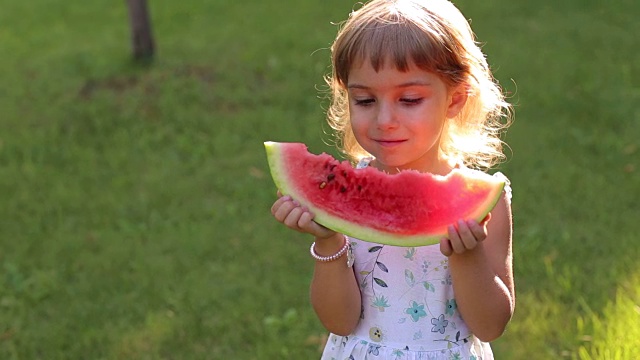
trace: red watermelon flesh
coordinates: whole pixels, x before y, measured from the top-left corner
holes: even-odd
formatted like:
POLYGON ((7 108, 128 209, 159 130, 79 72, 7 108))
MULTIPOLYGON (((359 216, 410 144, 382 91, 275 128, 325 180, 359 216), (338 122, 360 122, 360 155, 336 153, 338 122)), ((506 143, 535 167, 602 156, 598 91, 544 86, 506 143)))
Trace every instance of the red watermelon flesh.
POLYGON ((494 207, 501 195, 504 185, 504 180, 479 171, 467 169, 455 169, 448 175, 442 176, 414 171, 405 171, 391 175, 370 167, 355 170, 348 161, 339 161, 327 154, 314 155, 308 152, 306 145, 299 143, 265 142, 270 170, 275 184, 282 193, 289 195, 314 213, 316 222, 346 235, 368 241, 397 246, 417 246, 434 244, 447 234, 447 227, 461 219, 475 219, 480 222, 494 207))

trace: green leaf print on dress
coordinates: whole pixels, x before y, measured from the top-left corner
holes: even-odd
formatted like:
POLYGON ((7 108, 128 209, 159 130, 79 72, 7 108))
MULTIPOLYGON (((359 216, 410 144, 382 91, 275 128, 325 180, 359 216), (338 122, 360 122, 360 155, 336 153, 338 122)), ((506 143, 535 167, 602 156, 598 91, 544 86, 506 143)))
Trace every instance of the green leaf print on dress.
POLYGON ((375 276, 373 279, 376 283, 378 285, 385 288, 389 286, 388 285, 386 282, 379 278, 375 278, 375 276))
POLYGON ((416 250, 415 247, 410 247, 412 248, 407 249, 405 254, 404 257, 404 258, 408 259, 412 261, 414 260, 414 255, 416 254, 416 250))
POLYGON ((426 280, 423 284, 426 290, 427 290, 433 293, 435 292, 435 288, 433 284, 427 281, 426 280))
POLYGON ((409 287, 413 287, 415 284, 415 277, 412 271, 408 269, 405 269, 405 278, 406 282, 409 287))
POLYGON ((371 306, 377 308, 380 312, 384 312, 386 308, 391 306, 388 303, 388 298, 382 295, 378 296, 376 296, 373 301, 371 306))
POLYGON ((370 271, 364 270, 359 273, 364 276, 359 286, 363 289, 366 288, 368 284, 367 279, 370 276, 377 285, 384 288, 388 288, 388 285, 382 278, 374 276, 374 271, 379 270, 385 273, 389 273, 389 268, 384 264, 378 260, 382 252, 381 250, 385 247, 383 246, 373 246, 368 249, 368 253, 378 253, 375 258, 374 263, 370 271))

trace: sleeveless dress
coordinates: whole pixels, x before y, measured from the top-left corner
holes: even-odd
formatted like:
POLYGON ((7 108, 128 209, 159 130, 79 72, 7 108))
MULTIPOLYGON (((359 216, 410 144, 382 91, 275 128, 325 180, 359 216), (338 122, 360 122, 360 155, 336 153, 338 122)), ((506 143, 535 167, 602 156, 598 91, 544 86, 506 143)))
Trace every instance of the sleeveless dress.
MULTIPOLYGON (((416 247, 398 247, 373 243, 349 237, 355 257, 354 269, 362 297, 362 305, 360 321, 353 333, 347 336, 330 335, 322 356, 322 360, 392 359, 396 360, 460 360, 464 359, 483 360, 494 359, 489 344, 480 341, 468 329, 457 308, 447 257, 440 252, 439 245, 416 247)), ((357 168, 367 167, 369 159, 359 163, 357 168)), ((508 180, 505 189, 507 196, 512 196, 508 180)), ((495 173, 500 177, 506 179, 501 173, 495 173)))

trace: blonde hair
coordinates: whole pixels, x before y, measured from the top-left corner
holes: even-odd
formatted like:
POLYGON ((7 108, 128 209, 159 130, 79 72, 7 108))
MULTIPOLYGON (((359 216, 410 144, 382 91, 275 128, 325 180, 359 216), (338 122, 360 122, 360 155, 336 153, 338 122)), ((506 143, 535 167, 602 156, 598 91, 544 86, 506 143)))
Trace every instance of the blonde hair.
POLYGON ((327 120, 334 131, 340 148, 353 162, 369 155, 357 142, 350 126, 348 93, 346 88, 350 69, 362 61, 369 60, 376 71, 384 67, 385 61, 390 61, 399 71, 406 71, 412 61, 418 68, 439 75, 444 82, 451 87, 464 84, 468 92, 468 98, 463 108, 456 117, 448 121, 443 131, 440 147, 441 154, 457 162, 473 168, 489 168, 504 159, 500 135, 510 124, 510 108, 493 76, 483 53, 475 41, 475 37, 467 21, 457 8, 447 0, 373 0, 350 14, 349 18, 343 23, 331 48, 332 60, 332 75, 326 79, 331 89, 331 103, 327 113, 327 120))

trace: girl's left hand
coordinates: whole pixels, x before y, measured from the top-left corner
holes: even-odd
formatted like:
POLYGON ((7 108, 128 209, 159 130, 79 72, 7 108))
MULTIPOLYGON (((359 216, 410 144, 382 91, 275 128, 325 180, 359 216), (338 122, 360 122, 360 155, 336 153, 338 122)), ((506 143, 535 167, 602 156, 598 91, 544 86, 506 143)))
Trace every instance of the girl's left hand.
POLYGON ((440 249, 443 255, 448 257, 454 254, 460 254, 472 250, 477 247, 480 243, 486 239, 487 235, 487 224, 491 217, 490 213, 479 223, 474 220, 459 220, 456 226, 451 224, 448 229, 448 238, 443 238, 440 242, 440 249))

